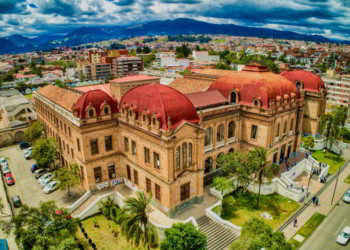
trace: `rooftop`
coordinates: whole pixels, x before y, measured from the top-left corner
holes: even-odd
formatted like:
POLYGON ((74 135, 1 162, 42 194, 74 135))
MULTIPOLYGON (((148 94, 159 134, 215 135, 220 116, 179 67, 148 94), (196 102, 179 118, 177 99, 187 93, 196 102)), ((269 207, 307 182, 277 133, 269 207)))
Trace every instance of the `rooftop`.
POLYGON ((108 94, 108 95, 112 96, 110 92, 110 84, 108 83, 106 84, 101 84, 91 85, 78 87, 74 88, 76 89, 83 92, 87 92, 93 90, 101 90, 108 94))
POLYGON ((118 78, 110 81, 110 83, 119 83, 132 82, 136 81, 153 80, 159 80, 159 78, 158 77, 154 77, 146 75, 129 75, 131 76, 126 76, 122 78, 118 78))
POLYGON ((199 92, 207 90, 213 81, 211 78, 211 80, 203 79, 199 79, 188 77, 189 78, 184 77, 186 78, 178 78, 171 82, 168 86, 173 88, 184 94, 187 94, 199 92))
POLYGON ((220 104, 224 104, 228 102, 228 99, 223 96, 218 90, 208 90, 208 91, 193 93, 185 95, 188 97, 188 98, 192 103, 196 109, 207 107, 220 104))

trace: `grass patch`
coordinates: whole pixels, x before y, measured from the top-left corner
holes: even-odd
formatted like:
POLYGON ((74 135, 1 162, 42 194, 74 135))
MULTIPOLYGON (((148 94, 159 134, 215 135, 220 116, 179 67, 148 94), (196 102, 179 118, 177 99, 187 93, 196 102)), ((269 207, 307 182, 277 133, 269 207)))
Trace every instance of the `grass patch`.
POLYGON ((346 183, 350 184, 350 173, 344 181, 346 183))
POLYGON ((32 98, 32 94, 27 94, 23 96, 28 99, 28 100, 32 98))
POLYGON ((329 170, 329 174, 335 174, 339 168, 343 165, 345 161, 344 158, 336 154, 331 152, 327 152, 325 158, 325 153, 322 151, 317 151, 312 154, 313 155, 311 156, 319 162, 320 162, 328 164, 330 166, 329 170))
POLYGON ((297 232, 288 242, 292 244, 294 250, 300 246, 301 242, 299 242, 293 239, 295 235, 299 234, 305 238, 309 237, 316 229, 321 223, 325 218, 326 216, 317 212, 313 214, 313 215, 297 232))
POLYGON ((219 39, 213 40, 213 42, 218 43, 223 43, 227 41, 227 40, 223 38, 224 39, 219 39))
POLYGON ((263 212, 267 212, 274 218, 270 220, 264 218, 264 221, 274 229, 281 225, 294 211, 300 207, 300 206, 297 202, 275 193, 270 195, 260 195, 260 207, 258 210, 256 207, 257 198, 257 194, 248 192, 242 195, 239 191, 230 194, 235 198, 236 202, 235 207, 237 208, 229 214, 221 217, 231 222, 236 225, 241 226, 247 221, 253 217, 262 218, 260 215, 263 212))
MULTIPOLYGON (((116 249, 125 250, 144 250, 147 248, 132 246, 121 233, 120 228, 115 222, 107 220, 103 215, 97 215, 82 221, 83 227, 88 236, 96 245, 97 249, 102 250, 116 249), (99 227, 95 227, 94 224, 95 220, 97 222, 99 227), (113 231, 116 232, 116 237, 113 232, 113 231)), ((84 236, 79 227, 76 235, 78 242, 83 245, 85 250, 92 250, 93 248, 89 245, 88 241, 84 236)))

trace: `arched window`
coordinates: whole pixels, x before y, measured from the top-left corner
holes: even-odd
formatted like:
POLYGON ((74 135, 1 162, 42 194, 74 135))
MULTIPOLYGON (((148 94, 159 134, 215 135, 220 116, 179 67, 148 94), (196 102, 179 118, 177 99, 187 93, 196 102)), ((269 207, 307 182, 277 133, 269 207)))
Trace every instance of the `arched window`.
POLYGON ((205 146, 212 145, 212 135, 213 131, 212 133, 212 128, 210 127, 206 129, 205 132, 205 146))
POLYGON ((187 143, 183 143, 182 146, 182 167, 185 168, 187 167, 187 143))
POLYGON ((224 140, 224 125, 222 124, 218 126, 217 131, 217 142, 220 142, 224 140))
POLYGON ((231 104, 236 104, 236 93, 235 92, 231 92, 231 96, 230 96, 231 98, 230 102, 231 100, 231 104))
POLYGON ((213 163, 213 159, 210 157, 208 157, 205 161, 205 174, 210 172, 212 169, 213 163))
POLYGON ((232 148, 227 152, 232 153, 234 152, 234 148, 232 148))
POLYGON ((152 119, 153 123, 153 126, 156 126, 156 118, 154 118, 152 119))
POLYGON ((132 116, 132 110, 129 110, 129 114, 131 118, 132 116))
POLYGON ((89 118, 90 118, 94 117, 94 113, 93 109, 90 109, 89 112, 89 118))
POLYGON ((175 159, 176 157, 176 170, 179 170, 180 168, 180 147, 177 147, 176 152, 175 159))
POLYGON ((297 81, 296 83, 296 87, 298 90, 302 90, 303 88, 303 86, 301 82, 297 81))
POLYGON ((191 166, 192 164, 192 143, 188 143, 188 165, 191 166))
POLYGON ((253 104, 254 106, 258 106, 258 100, 254 100, 253 104))
POLYGON ((143 122, 147 121, 146 120, 146 115, 143 115, 143 122))
POLYGON ((104 109, 104 114, 107 115, 109 114, 109 109, 110 108, 106 107, 104 109))
POLYGON ((228 126, 228 138, 231 138, 235 136, 235 122, 233 121, 231 121, 228 126))

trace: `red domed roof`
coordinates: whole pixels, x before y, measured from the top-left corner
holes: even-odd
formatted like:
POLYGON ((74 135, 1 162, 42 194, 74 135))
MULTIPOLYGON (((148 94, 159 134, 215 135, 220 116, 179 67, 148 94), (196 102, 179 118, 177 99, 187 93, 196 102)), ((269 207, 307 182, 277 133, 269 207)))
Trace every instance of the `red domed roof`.
POLYGON ((149 115, 155 112, 160 122, 160 128, 167 130, 168 128, 168 117, 171 117, 172 128, 175 128, 184 121, 195 123, 199 121, 195 108, 187 97, 178 91, 170 87, 159 84, 149 84, 138 86, 126 92, 120 101, 120 108, 124 105, 132 105, 135 109, 138 119, 145 110, 150 111, 149 115))
POLYGON ((261 107, 268 108, 270 98, 271 99, 276 99, 277 96, 284 97, 282 96, 287 95, 291 96, 293 92, 299 99, 299 92, 293 84, 292 82, 281 76, 270 72, 266 72, 260 69, 255 70, 253 69, 254 65, 250 65, 247 69, 242 71, 236 72, 229 76, 225 76, 220 78, 213 82, 208 90, 215 89, 219 90, 226 98, 229 98, 230 93, 235 89, 239 94, 239 103, 246 105, 252 105, 254 98, 260 98, 261 102, 261 107))
POLYGON ((320 92, 322 88, 323 89, 325 88, 324 83, 320 77, 313 73, 308 71, 300 70, 297 70, 293 71, 285 71, 280 74, 281 75, 291 81, 295 84, 298 81, 302 82, 304 86, 304 90, 314 92, 320 92))
POLYGON ((106 104, 110 105, 111 113, 117 113, 118 111, 118 102, 113 98, 103 91, 98 89, 97 90, 93 90, 85 92, 78 100, 76 104, 73 108, 73 112, 76 112, 76 116, 80 118, 86 118, 86 116, 87 108, 92 107, 94 107, 96 111, 96 115, 99 116, 105 104, 106 104))

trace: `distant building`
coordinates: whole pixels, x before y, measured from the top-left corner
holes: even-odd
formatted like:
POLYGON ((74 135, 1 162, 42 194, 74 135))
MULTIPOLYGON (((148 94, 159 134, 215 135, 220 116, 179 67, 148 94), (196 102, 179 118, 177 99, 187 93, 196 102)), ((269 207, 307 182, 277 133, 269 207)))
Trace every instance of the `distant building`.
POLYGON ((220 61, 220 56, 218 55, 208 55, 208 51, 193 51, 192 54, 192 58, 193 56, 194 60, 199 61, 218 62, 220 61))
POLYGON ((119 77, 129 75, 134 75, 134 74, 144 70, 144 67, 143 62, 140 57, 128 56, 121 56, 123 57, 119 57, 112 60, 112 74, 115 76, 119 77))
POLYGON ((89 51, 89 63, 94 64, 100 64, 101 62, 101 58, 104 57, 108 56, 108 52, 99 52, 89 51))
POLYGON ((326 112, 331 112, 334 105, 335 106, 344 106, 348 107, 350 102, 350 78, 345 78, 327 77, 323 77, 322 80, 324 81, 327 92, 327 107, 326 112))
POLYGON ((157 53, 156 56, 156 68, 178 67, 188 67, 189 65, 189 60, 187 59, 176 59, 175 53, 157 53))
POLYGON ((101 63, 97 64, 92 64, 84 65, 83 70, 84 75, 90 80, 94 80, 105 79, 109 78, 107 77, 112 74, 111 69, 111 64, 106 64, 101 63))

